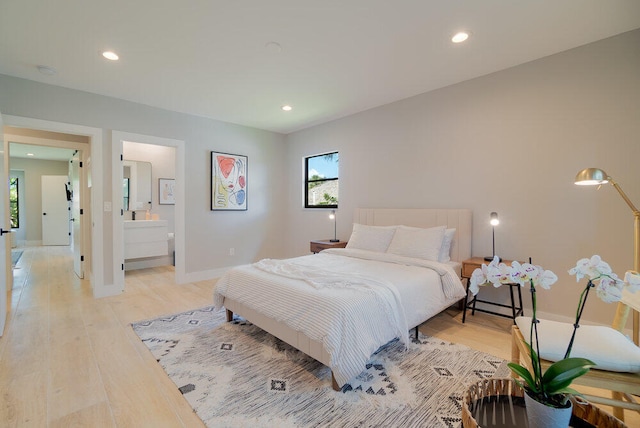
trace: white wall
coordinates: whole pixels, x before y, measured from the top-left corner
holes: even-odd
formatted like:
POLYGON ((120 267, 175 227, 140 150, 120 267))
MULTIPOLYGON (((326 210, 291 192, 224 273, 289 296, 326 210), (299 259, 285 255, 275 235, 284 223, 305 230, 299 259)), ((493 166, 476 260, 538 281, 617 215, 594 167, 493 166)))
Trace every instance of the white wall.
MULTIPOLYGON (((472 208, 474 213, 473 255, 491 255, 490 211, 498 212, 502 223, 496 229, 496 252, 504 258, 532 261, 554 271, 560 279, 551 292, 539 292, 540 311, 573 316, 581 287, 566 272, 580 258, 600 254, 620 276, 633 267, 633 217, 631 211, 611 186, 597 190, 573 185, 576 172, 587 167, 601 167, 618 181, 636 204, 640 204, 640 29, 532 62, 287 135, 289 190, 286 247, 290 256, 308 252, 309 240, 330 236, 332 227, 326 213, 302 209, 302 157, 335 150, 340 151, 340 201, 338 213, 338 238, 348 240, 355 207, 403 207, 472 208)), ((587 305, 585 318, 610 323, 616 305, 605 305, 592 296, 587 305)), ((496 290, 495 299, 509 294, 506 290, 496 290)))
MULTIPOLYGON (((185 269, 187 274, 194 274, 254 261, 264 257, 277 257, 282 255, 284 230, 283 211, 286 195, 282 190, 285 180, 282 164, 285 154, 284 135, 164 110, 112 98, 16 78, 0 74, 0 112, 4 114, 95 127, 103 129, 103 194, 106 202, 110 202, 111 188, 111 131, 114 130, 186 141, 186 228, 185 269), (210 212, 210 154, 211 150, 248 155, 248 210, 240 212, 210 212), (235 247, 235 256, 229 256, 229 247, 235 247)), ((104 284, 113 284, 112 238, 112 212, 103 212, 104 236, 95 237, 104 245, 104 284)))
POLYGON ((23 186, 23 192, 18 194, 24 201, 24 206, 19 206, 19 209, 24 209, 24 216, 21 212, 20 225, 20 230, 17 237, 19 245, 23 245, 25 240, 30 245, 40 245, 42 240, 42 194, 41 175, 68 175, 68 162, 62 161, 43 160, 11 157, 10 164, 11 171, 18 170, 23 171, 24 175, 24 179, 19 181, 19 186, 23 186))

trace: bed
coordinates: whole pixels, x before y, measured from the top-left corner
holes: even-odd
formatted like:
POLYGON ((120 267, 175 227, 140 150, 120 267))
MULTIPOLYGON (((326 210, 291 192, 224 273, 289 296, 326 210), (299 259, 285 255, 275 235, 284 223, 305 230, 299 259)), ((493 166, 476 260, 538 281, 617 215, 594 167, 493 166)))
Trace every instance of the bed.
POLYGON ((214 291, 215 307, 225 307, 228 322, 237 314, 332 369, 332 387, 338 391, 350 379, 359 374, 372 354, 380 347, 397 338, 407 344, 409 329, 416 327, 464 297, 465 291, 460 280, 460 262, 470 257, 472 214, 469 209, 357 209, 354 215, 354 229, 346 248, 325 250, 320 253, 283 260, 266 259, 253 264, 233 268, 217 281, 214 291), (448 241, 448 251, 442 248, 442 243, 448 241))

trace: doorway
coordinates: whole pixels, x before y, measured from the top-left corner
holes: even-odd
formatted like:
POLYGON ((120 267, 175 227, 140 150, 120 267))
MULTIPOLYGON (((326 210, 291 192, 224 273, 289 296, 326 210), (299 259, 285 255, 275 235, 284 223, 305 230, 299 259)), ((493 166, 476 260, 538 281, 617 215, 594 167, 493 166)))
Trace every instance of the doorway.
POLYGON ((12 175, 22 175, 23 180, 17 181, 21 205, 16 207, 19 212, 12 212, 12 223, 18 224, 14 232, 20 247, 43 245, 58 245, 69 246, 73 238, 78 244, 70 248, 74 251, 74 260, 82 260, 73 268, 79 279, 84 277, 84 260, 90 260, 90 236, 83 236, 92 232, 84 213, 90 210, 81 208, 82 215, 72 216, 71 205, 71 195, 75 195, 76 202, 80 205, 87 205, 87 175, 81 165, 90 152, 88 137, 54 132, 7 126, 3 129, 5 137, 9 142, 9 166, 12 175), (76 182, 72 183, 72 170, 77 170, 76 182), (71 226, 75 223, 79 224, 76 229, 71 226), (13 219, 13 214, 17 214, 17 219, 13 219))
MULTIPOLYGON (((185 188, 185 141, 117 131, 113 131, 112 136, 112 199, 114 203, 114 210, 121 215, 113 215, 113 230, 112 237, 113 241, 114 279, 114 284, 124 290, 124 220, 125 216, 124 205, 123 180, 124 161, 123 146, 127 142, 157 146, 170 147, 174 149, 173 167, 175 177, 161 177, 175 180, 175 203, 173 207, 174 223, 175 281, 178 285, 187 282, 185 271, 185 204, 184 200, 185 188)), ((158 183, 159 177, 155 177, 152 186, 152 191, 157 198, 159 190, 158 183)))
POLYGON ((85 269, 92 288, 94 297, 102 297, 112 294, 112 289, 104 285, 104 261, 102 248, 100 244, 101 239, 92 239, 94 235, 101 238, 103 234, 102 195, 102 129, 16 116, 4 116, 4 127, 5 141, 18 140, 22 143, 52 147, 64 147, 77 150, 81 157, 85 173, 81 179, 80 191, 84 199, 83 206, 83 215, 86 221, 81 222, 83 256, 85 269), (64 134, 64 138, 57 139, 46 136, 47 132, 55 134, 64 134))

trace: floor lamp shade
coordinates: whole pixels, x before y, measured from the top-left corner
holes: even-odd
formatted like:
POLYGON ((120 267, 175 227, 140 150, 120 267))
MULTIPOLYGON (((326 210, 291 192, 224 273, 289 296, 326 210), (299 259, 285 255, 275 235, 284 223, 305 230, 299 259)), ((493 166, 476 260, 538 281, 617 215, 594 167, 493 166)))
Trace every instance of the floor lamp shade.
MULTIPOLYGON (((580 185, 599 185, 609 183, 615 188, 633 212, 634 218, 634 271, 640 271, 640 212, 627 196, 619 185, 604 171, 598 168, 587 168, 577 173, 575 180, 575 184, 580 185)), ((638 340, 640 320, 638 316, 638 312, 634 312, 633 323, 633 340, 638 345, 638 340)))

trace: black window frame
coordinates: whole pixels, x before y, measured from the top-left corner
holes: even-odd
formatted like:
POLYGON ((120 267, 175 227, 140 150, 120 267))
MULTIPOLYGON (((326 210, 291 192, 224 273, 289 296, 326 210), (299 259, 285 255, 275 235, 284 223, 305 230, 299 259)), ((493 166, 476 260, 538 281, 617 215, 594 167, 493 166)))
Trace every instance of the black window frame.
POLYGON ((335 204, 309 205, 309 187, 310 183, 320 183, 332 181, 337 181, 339 184, 339 151, 330 152, 304 157, 304 209, 338 209, 339 197, 338 198, 338 203, 335 204), (310 159, 326 156, 328 155, 337 155, 338 159, 338 173, 336 177, 325 178, 321 178, 310 180, 309 177, 309 163, 310 159))

